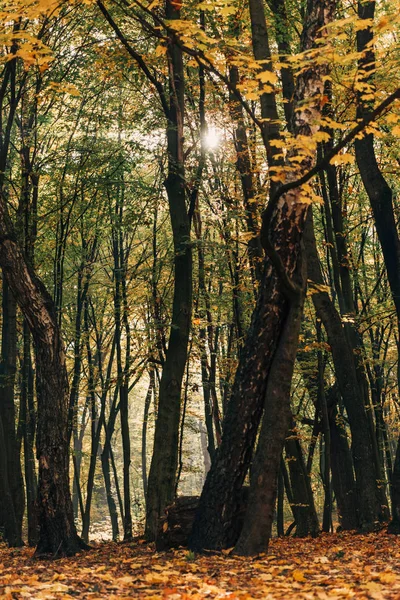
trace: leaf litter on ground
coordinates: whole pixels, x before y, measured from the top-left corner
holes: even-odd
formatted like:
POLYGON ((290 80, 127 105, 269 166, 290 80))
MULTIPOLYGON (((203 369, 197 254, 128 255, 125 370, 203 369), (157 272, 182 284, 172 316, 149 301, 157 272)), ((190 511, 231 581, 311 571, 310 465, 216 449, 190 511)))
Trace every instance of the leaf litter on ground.
POLYGON ((157 553, 152 546, 144 543, 105 543, 94 546, 91 550, 71 558, 49 560, 34 559, 32 548, 12 549, 0 545, 0 598, 6 600, 27 599, 52 600, 78 598, 85 600, 109 599, 180 600, 218 599, 223 600, 273 599, 298 600, 338 600, 354 598, 358 600, 400 600, 400 539, 382 532, 364 535, 350 533, 324 534, 315 539, 284 538, 271 540, 269 553, 252 558, 239 557, 227 552, 194 555, 186 549, 157 553))

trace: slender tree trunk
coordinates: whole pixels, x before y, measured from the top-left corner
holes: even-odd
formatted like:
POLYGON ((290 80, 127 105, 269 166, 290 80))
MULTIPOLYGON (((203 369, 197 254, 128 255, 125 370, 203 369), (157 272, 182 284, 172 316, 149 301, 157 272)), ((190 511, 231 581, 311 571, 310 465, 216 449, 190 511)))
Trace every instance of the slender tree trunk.
MULTIPOLYGON (((321 472, 324 488, 324 502, 322 530, 327 533, 331 530, 332 520, 332 497, 331 474, 331 438, 329 424, 329 418, 327 402, 325 391, 324 378, 324 362, 321 350, 318 350, 318 404, 321 415, 324 444, 323 451, 324 453, 322 457, 323 461, 323 468, 321 468, 321 472)), ((317 339, 321 343, 321 323, 317 323, 317 339)))
POLYGON ((154 368, 149 369, 149 385, 146 396, 145 400, 143 420, 142 425, 142 445, 141 449, 142 465, 142 471, 143 491, 145 499, 147 495, 147 435, 148 421, 149 415, 152 396, 155 392, 155 377, 154 368))
POLYGON ((285 445, 286 457, 288 462, 293 500, 291 507, 296 521, 296 536, 303 537, 310 535, 314 537, 318 535, 319 531, 319 524, 312 493, 310 476, 307 471, 300 442, 296 428, 294 423, 292 422, 289 434, 285 441, 285 445))
MULTIPOLYGON (((336 376, 349 419, 352 435, 352 451, 357 484, 357 496, 359 508, 359 526, 366 531, 375 527, 381 513, 380 498, 380 493, 377 487, 377 474, 370 427, 368 421, 363 398, 360 393, 358 380, 352 351, 339 315, 327 292, 314 288, 312 298, 318 317, 322 320, 332 352, 336 376)), ((309 279, 319 287, 324 284, 320 268, 312 224, 306 231, 305 240, 309 279)))
POLYGON ((36 546, 38 541, 39 529, 38 519, 37 488, 38 484, 37 480, 35 454, 34 450, 36 425, 37 417, 34 402, 34 376, 32 364, 31 349, 31 337, 28 325, 24 318, 23 329, 23 360, 21 366, 21 388, 19 425, 23 441, 24 453, 24 469, 26 490, 28 535, 28 544, 31 546, 36 546))
MULTIPOLYGON (((375 152, 374 143, 374 135, 370 133, 355 141, 356 158, 361 177, 371 205, 378 237, 381 245, 391 291, 397 315, 397 323, 400 331, 400 240, 396 224, 393 206, 393 192, 380 169, 375 152)), ((361 79, 369 84, 373 84, 375 64, 375 54, 372 42, 374 37, 373 26, 368 23, 368 26, 357 32, 357 50, 363 54, 359 61, 359 65, 363 72, 361 79)), ((392 518, 391 530, 400 530, 400 508, 399 495, 393 491, 400 488, 400 463, 400 450, 398 447, 392 478, 392 518)), ((375 13, 375 1, 358 2, 358 18, 373 21, 375 13)), ((358 118, 363 118, 369 114, 371 107, 360 99, 357 114, 358 118)))
MULTIPOLYGON (((160 384, 158 413, 155 430, 154 449, 148 480, 146 523, 146 536, 150 541, 156 538, 158 519, 165 507, 173 501, 175 493, 182 383, 187 357, 192 305, 192 255, 190 241, 190 224, 186 206, 183 142, 184 90, 184 75, 182 53, 172 34, 169 40, 168 51, 170 98, 167 133, 168 161, 168 175, 165 183, 167 192, 174 243, 174 291, 171 326, 167 353, 160 384)), ((181 18, 178 5, 170 0, 166 2, 166 17, 172 20, 181 18)))
POLYGON ((400 535, 400 438, 397 445, 397 448, 394 465, 391 484, 392 516, 391 522, 389 524, 388 529, 388 533, 400 535))
MULTIPOLYGON (((249 261, 252 274, 253 283, 257 284, 260 279, 262 274, 263 254, 259 236, 259 216, 257 210, 256 192, 254 182, 254 175, 252 171, 251 157, 249 148, 247 132, 244 118, 242 105, 238 101, 235 95, 231 92, 229 105, 232 118, 235 124, 234 141, 236 153, 236 167, 240 177, 242 189, 247 229, 252 236, 249 240, 248 245, 248 249, 249 261)), ((234 66, 230 68, 230 81, 235 87, 239 82, 239 72, 237 67, 234 66)))
POLYGON ((113 541, 117 541, 119 536, 118 514, 114 498, 112 492, 110 468, 109 453, 105 453, 102 449, 101 456, 101 461, 104 480, 106 492, 107 501, 110 517, 112 528, 112 537, 113 541))
POLYGON ((342 419, 337 410, 335 401, 329 411, 329 420, 331 443, 332 486, 335 494, 340 527, 345 530, 353 530, 357 529, 359 521, 358 517, 356 484, 354 479, 353 464, 351 453, 348 442, 346 430, 342 419))
POLYGON ((280 468, 278 475, 277 494, 277 533, 278 537, 284 537, 284 481, 282 471, 280 468))
MULTIPOLYGON (((16 302, 5 279, 3 279, 2 308, 2 337, 0 375, 0 417, 2 421, 3 435, 3 455, 2 460, 6 465, 6 470, 3 474, 6 487, 8 487, 13 506, 10 515, 10 524, 12 520, 14 524, 13 529, 7 528, 11 536, 5 540, 12 546, 22 546, 22 520, 24 509, 24 493, 20 454, 20 446, 17 442, 14 397, 14 393, 16 369, 17 333, 16 302)), ((8 502, 9 497, 6 492, 5 495, 0 494, 0 505, 3 499, 8 502)))

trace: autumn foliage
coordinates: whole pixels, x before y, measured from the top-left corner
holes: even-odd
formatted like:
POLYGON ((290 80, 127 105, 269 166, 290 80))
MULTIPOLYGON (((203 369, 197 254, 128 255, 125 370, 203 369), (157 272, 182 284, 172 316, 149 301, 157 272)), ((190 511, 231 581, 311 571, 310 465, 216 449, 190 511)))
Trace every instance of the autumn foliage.
POLYGON ((196 556, 183 549, 155 554, 153 547, 142 543, 102 544, 79 556, 51 562, 32 559, 32 549, 8 550, 3 545, 0 549, 0 596, 6 600, 38 598, 51 600, 78 597, 84 599, 99 599, 142 598, 148 600, 222 599, 227 600, 261 598, 265 599, 334 600, 353 598, 361 600, 396 600, 400 594, 400 539, 382 532, 363 536, 344 533, 321 536, 317 539, 304 539, 276 538, 272 540, 269 556, 261 555, 252 559, 236 557, 227 552, 196 556))

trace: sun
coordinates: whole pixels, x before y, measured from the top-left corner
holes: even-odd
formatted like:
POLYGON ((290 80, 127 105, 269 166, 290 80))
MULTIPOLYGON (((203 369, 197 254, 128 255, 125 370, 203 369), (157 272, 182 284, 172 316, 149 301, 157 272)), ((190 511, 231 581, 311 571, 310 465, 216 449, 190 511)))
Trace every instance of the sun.
POLYGON ((204 137, 204 141, 205 147, 209 150, 213 150, 217 149, 220 144, 221 138, 221 131, 220 131, 213 127, 209 127, 204 137))

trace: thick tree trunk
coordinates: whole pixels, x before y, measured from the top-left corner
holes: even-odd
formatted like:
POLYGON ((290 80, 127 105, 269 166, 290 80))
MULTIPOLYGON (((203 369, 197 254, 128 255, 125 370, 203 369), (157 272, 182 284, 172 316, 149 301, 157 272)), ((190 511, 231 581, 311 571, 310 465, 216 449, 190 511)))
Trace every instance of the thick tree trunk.
MULTIPOLYGON (((291 306, 280 337, 269 374, 266 394, 264 414, 257 449, 252 465, 249 498, 244 524, 239 540, 235 547, 235 553, 246 555, 256 554, 267 550, 271 533, 277 490, 277 481, 283 447, 290 423, 291 416, 290 405, 290 392, 301 322, 305 292, 305 288, 303 284, 298 299, 291 300, 291 306)), ((299 481, 295 480, 297 486, 299 481)))
POLYGON ((16 242, 3 197, 0 199, 0 263, 5 277, 30 327, 35 345, 38 407, 37 446, 37 455, 39 462, 39 478, 38 503, 40 532, 37 552, 58 555, 73 554, 82 547, 74 525, 72 505, 69 486, 69 458, 67 432, 68 404, 68 382, 64 350, 52 300, 43 285, 33 274, 26 262, 16 242))
MULTIPOLYGON (((258 477, 252 478, 250 506, 257 507, 260 512, 247 510, 245 527, 237 550, 244 554, 264 550, 268 545, 276 493, 276 481, 281 453, 289 422, 286 410, 288 399, 282 402, 283 423, 268 421, 269 415, 280 412, 275 400, 281 399, 279 388, 284 380, 278 377, 279 367, 273 359, 276 348, 285 359, 282 367, 290 374, 293 348, 297 339, 295 330, 288 346, 279 344, 282 331, 289 336, 288 328, 283 327, 290 313, 283 280, 291 277, 296 269, 307 206, 299 200, 299 190, 293 190, 279 199, 273 208, 271 220, 263 223, 262 240, 279 272, 279 277, 271 264, 266 264, 252 321, 242 353, 224 423, 223 439, 205 482, 190 542, 192 549, 219 548, 231 545, 233 527, 232 516, 235 512, 235 495, 242 485, 249 465, 266 395, 266 419, 260 439, 264 448, 273 448, 273 456, 266 458, 266 476, 262 475, 261 461, 268 455, 258 452, 256 473, 260 473, 260 484, 257 488, 258 477), (270 436, 270 427, 275 428, 275 435, 270 436), (254 525, 260 516, 258 528, 254 525), (277 386, 269 382, 270 376, 277 386), (279 257, 274 249, 279 247, 279 257)), ((319 114, 319 99, 323 92, 322 77, 325 67, 306 69, 298 79, 295 101, 308 104, 306 110, 299 110, 296 117, 296 134, 311 135, 319 114)), ((307 19, 302 38, 303 49, 311 48, 322 27, 333 17, 334 2, 309 2, 307 19)), ((255 58, 266 58, 258 55, 259 43, 266 38, 264 12, 258 1, 251 4, 255 58)), ((298 323, 292 312, 300 310, 299 300, 301 293, 291 306, 293 323, 298 323)), ((304 172, 311 168, 312 158, 304 161, 300 168, 304 172)), ((271 98, 265 93, 262 105, 265 111, 271 98)), ((274 157, 270 155, 270 145, 266 143, 268 156, 274 163, 274 157)), ((290 379, 283 388, 287 394, 290 389, 290 379)), ((273 128, 271 138, 277 135, 273 128)))
POLYGON ((287 310, 287 302, 279 286, 277 278, 270 267, 268 274, 261 281, 258 301, 240 360, 224 420, 224 427, 221 445, 218 449, 204 485, 189 545, 194 549, 231 547, 235 542, 233 531, 235 527, 233 519, 237 509, 235 495, 241 488, 249 466, 261 416, 266 386, 266 380, 284 316, 287 310))
POLYGON ((0 415, 0 493, 1 497, 0 506, 0 537, 6 541, 10 547, 15 547, 22 546, 21 529, 18 522, 15 511, 14 502, 9 482, 9 476, 7 460, 7 451, 3 424, 1 414, 0 415))

